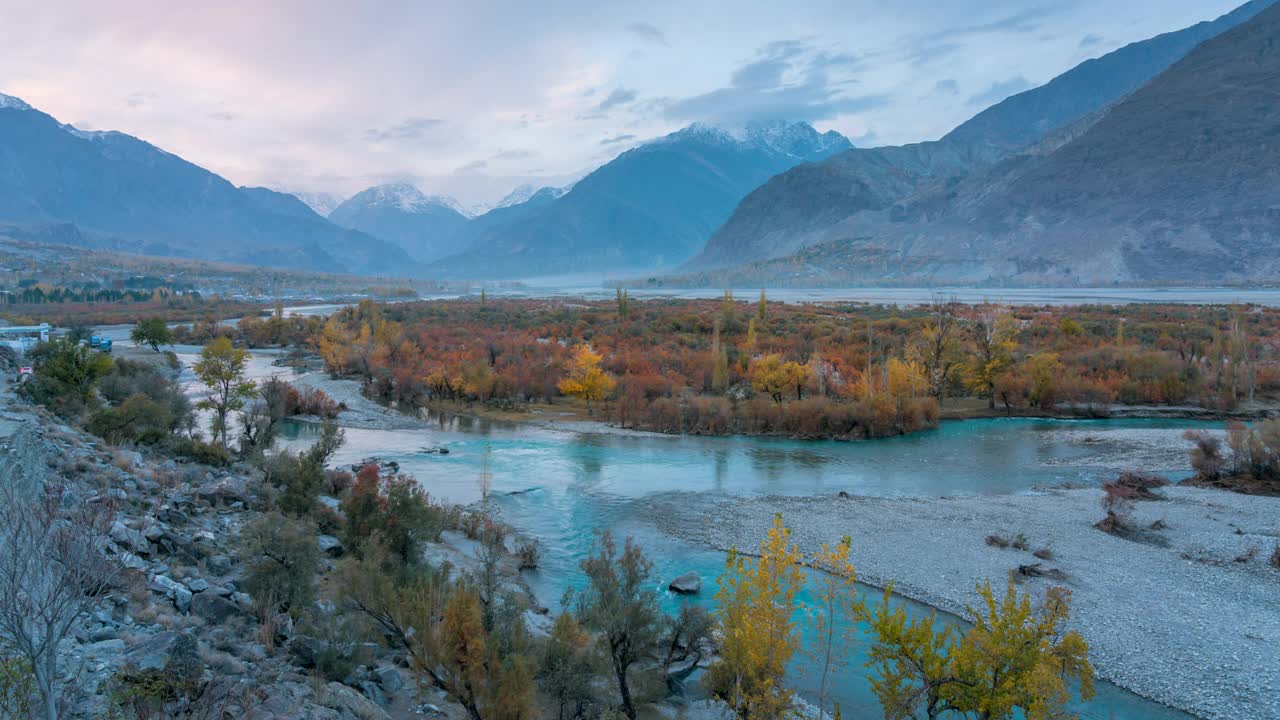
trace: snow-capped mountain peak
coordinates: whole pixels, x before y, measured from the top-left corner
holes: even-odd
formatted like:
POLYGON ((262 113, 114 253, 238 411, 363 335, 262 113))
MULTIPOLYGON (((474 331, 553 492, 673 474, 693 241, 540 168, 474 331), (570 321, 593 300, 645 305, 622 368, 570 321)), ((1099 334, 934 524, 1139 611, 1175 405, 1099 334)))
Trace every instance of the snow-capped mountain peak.
POLYGON ((832 130, 822 134, 806 122, 791 122, 779 120, 748 123, 740 126, 726 126, 697 122, 666 136, 653 140, 645 145, 656 145, 679 142, 694 142, 710 145, 751 147, 786 157, 807 158, 816 155, 827 155, 853 146, 846 137, 832 130))
POLYGON ((10 109, 28 111, 33 109, 31 106, 19 98, 0 93, 0 109, 10 109))
POLYGON ((381 185, 369 188, 353 197, 350 201, 369 207, 393 207, 409 213, 421 213, 433 207, 443 207, 470 218, 472 214, 454 198, 442 195, 427 195, 414 185, 406 182, 381 185))

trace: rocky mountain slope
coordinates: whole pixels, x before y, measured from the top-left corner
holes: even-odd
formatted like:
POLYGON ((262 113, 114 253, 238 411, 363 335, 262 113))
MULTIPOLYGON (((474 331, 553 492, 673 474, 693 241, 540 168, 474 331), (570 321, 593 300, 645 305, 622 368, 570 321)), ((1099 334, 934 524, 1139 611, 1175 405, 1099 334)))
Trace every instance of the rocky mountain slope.
POLYGON ((368 188, 338 205, 329 215, 330 220, 339 225, 364 232, 395 244, 419 261, 428 261, 455 254, 463 249, 460 234, 469 219, 457 202, 448 197, 429 197, 409 183, 395 183, 368 188))
POLYGON ((631 269, 674 268, 694 254, 748 192, 775 174, 802 163, 819 160, 851 147, 847 139, 835 132, 820 133, 804 123, 756 125, 737 133, 698 124, 628 151, 580 180, 568 193, 539 209, 511 222, 480 224, 467 230, 467 252, 435 263, 432 271, 443 276, 504 277, 631 269))
POLYGON ((1273 4, 1276 0, 1255 0, 1218 19, 1133 44, 1081 64, 1043 86, 1009 98, 979 114, 938 141, 907 146, 849 150, 817 165, 801 166, 775 177, 748 196, 685 269, 696 271, 785 257, 807 246, 848 237, 848 228, 835 230, 846 219, 869 215, 892 215, 897 204, 983 171, 1055 133, 1100 117, 1099 113, 1169 67, 1199 44, 1241 24, 1273 4))
POLYGON ((1083 119, 1028 150, 948 185, 931 187, 896 203, 853 215, 808 236, 817 241, 790 255, 691 277, 692 282, 823 284, 859 282, 923 283, 1099 284, 1169 282, 1211 283, 1273 280, 1280 272, 1277 219, 1280 215, 1280 105, 1274 101, 1280 78, 1280 6, 1272 6, 1241 25, 1203 43, 1161 75, 1116 104, 1083 119))
POLYGON ((364 234, 338 227, 286 196, 262 190, 241 190, 217 175, 129 135, 116 132, 87 132, 68 126, 12 97, 0 95, 0 223, 22 227, 30 238, 69 241, 105 249, 322 271, 407 274, 415 268, 411 259, 397 247, 364 234))

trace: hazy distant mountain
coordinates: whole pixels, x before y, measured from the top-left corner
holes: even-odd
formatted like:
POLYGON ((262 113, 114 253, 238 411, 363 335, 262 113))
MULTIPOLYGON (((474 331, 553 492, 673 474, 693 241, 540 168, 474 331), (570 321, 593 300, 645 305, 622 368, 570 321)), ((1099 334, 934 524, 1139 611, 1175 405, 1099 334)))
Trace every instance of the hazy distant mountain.
POLYGON ((985 110, 938 141, 906 146, 850 150, 819 164, 804 165, 775 177, 750 194, 685 269, 700 271, 788 255, 808 246, 835 239, 841 222, 869 215, 868 223, 893 212, 893 207, 917 194, 952 183, 987 168, 1058 131, 1089 119, 1172 65, 1200 43, 1242 23, 1277 0, 1255 0, 1220 18, 1133 44, 1081 64, 1043 86, 1009 98, 985 110))
POLYGON ((242 190, 218 176, 136 138, 119 132, 87 132, 62 124, 18 99, 0 94, 0 223, 15 226, 17 234, 35 239, 61 239, 109 249, 323 271, 406 274, 416 270, 408 256, 394 246, 365 235, 337 227, 311 212, 294 198, 259 189, 242 190))
POLYGON ((292 194, 321 216, 326 217, 344 201, 343 197, 336 194, 324 192, 297 192, 281 189, 276 190, 280 192, 292 194))
POLYGON ((536 195, 542 194, 553 199, 558 198, 567 193, 572 186, 568 186, 563 188, 541 187, 530 184, 522 184, 513 190, 492 206, 489 210, 501 209, 526 203, 536 195))
POLYGON ((329 219, 337 224, 367 233, 398 245, 416 259, 424 262, 451 255, 463 249, 458 236, 470 217, 456 200, 442 196, 427 196, 414 186, 407 183, 397 183, 371 187, 346 200, 330 213, 329 219))
POLYGON ((820 160, 852 146, 847 139, 835 132, 820 133, 805 123, 758 124, 736 132, 698 124, 629 150, 576 183, 570 191, 541 208, 509 222, 476 225, 466 231, 468 251, 433 264, 432 271, 440 275, 472 277, 507 277, 676 267, 696 252, 748 192, 776 173, 805 162, 820 160))
POLYGON ((1187 56, 1123 100, 1032 148, 953 184, 929 189, 884 211, 857 213, 830 227, 823 241, 790 255, 711 274, 707 282, 753 284, 786 278, 789 284, 843 284, 852 282, 945 283, 1092 284, 1167 282, 1273 281, 1280 276, 1280 108, 1275 96, 1280 83, 1280 10, 1276 5, 1193 49, 1187 56))

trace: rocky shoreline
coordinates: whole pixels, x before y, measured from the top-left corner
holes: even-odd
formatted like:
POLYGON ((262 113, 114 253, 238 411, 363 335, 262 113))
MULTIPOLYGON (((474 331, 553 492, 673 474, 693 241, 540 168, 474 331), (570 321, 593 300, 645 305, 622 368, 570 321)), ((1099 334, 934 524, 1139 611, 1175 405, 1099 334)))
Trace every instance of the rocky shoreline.
POLYGON ((1038 593, 1050 585, 1063 584, 1073 592, 1072 626, 1084 632, 1098 676, 1148 698, 1211 720, 1280 719, 1280 618, 1275 599, 1280 596, 1280 571, 1266 562, 1280 538, 1280 500, 1186 487, 1162 488, 1167 500, 1138 503, 1134 521, 1144 530, 1159 520, 1164 529, 1144 531, 1137 541, 1104 533, 1093 526, 1103 515, 1097 489, 1055 489, 1024 495, 947 498, 785 497, 711 499, 675 494, 652 503, 652 520, 670 535, 718 550, 755 547, 779 511, 792 529, 794 541, 807 553, 848 533, 853 537, 853 559, 860 581, 880 587, 892 581, 899 594, 961 616, 975 599, 974 586, 987 577, 997 584, 1021 566, 1063 575, 1062 579, 1023 577, 1023 588, 1038 593), (1027 550, 989 545, 984 539, 993 533, 1007 539, 1025 538, 1027 550), (1049 560, 1032 555, 1048 548, 1049 560))

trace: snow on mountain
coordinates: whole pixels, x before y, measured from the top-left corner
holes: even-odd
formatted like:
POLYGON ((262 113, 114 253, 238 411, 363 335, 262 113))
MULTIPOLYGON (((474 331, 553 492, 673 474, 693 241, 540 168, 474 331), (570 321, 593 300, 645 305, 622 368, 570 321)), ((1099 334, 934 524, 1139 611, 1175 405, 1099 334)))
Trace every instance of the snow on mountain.
POLYGON ((742 126, 726 126, 697 122, 675 132, 643 144, 639 148, 684 142, 692 142, 707 145, 725 147, 737 147, 762 150, 780 156, 794 158, 808 158, 816 154, 827 155, 853 147, 846 137, 835 131, 821 133, 805 122, 770 121, 750 123, 742 126))
POLYGON ((523 184, 514 189, 495 204, 489 209, 497 209, 509 207, 527 202, 536 195, 546 192, 553 198, 559 198, 571 189, 572 185, 562 187, 538 186, 530 184, 523 184))
POLYGON ((23 111, 28 111, 33 109, 32 107, 17 97, 6 95, 0 92, 0 109, 11 109, 23 111))
POLYGON ((317 213, 326 217, 345 200, 342 196, 325 192, 298 192, 277 188, 279 192, 292 194, 317 213))

